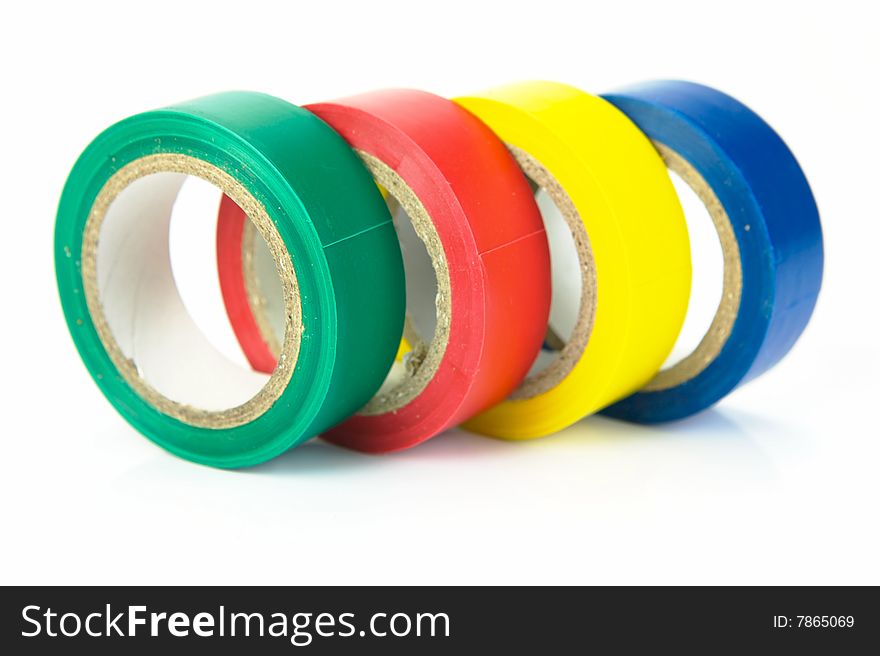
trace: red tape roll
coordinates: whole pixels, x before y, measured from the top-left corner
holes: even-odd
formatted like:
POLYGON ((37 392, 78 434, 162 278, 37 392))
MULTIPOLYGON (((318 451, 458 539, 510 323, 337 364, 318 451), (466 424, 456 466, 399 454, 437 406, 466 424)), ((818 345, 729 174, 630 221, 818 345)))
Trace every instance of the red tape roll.
MULTIPOLYGON (((411 385, 418 380, 420 366, 432 373, 415 395, 399 407, 393 407, 400 388, 388 384, 366 408, 323 436, 334 443, 366 452, 383 452, 408 448, 460 423, 508 396, 525 377, 541 346, 547 328, 550 300, 550 262, 544 225, 527 181, 502 142, 477 118, 449 100, 418 90, 387 90, 306 107, 332 126, 359 152, 379 182, 403 206, 415 226, 420 207, 434 234, 420 234, 428 252, 442 250, 442 256, 433 259, 438 289, 436 330, 424 353, 419 354, 420 365, 410 366, 405 377, 411 385)), ((241 344, 255 368, 259 368, 265 344, 252 317, 242 320, 241 301, 226 301, 241 344)), ((225 226, 223 211, 217 239, 235 241, 218 245, 222 279, 241 278, 241 231, 225 226)), ((224 293, 247 293, 239 280, 223 287, 224 293)), ((408 283, 408 308, 415 301, 408 283)))

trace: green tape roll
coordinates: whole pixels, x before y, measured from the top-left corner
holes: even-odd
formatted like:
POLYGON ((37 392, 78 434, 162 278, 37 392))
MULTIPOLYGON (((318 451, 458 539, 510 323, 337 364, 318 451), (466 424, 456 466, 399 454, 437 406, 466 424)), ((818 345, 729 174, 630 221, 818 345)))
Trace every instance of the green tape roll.
POLYGON ((394 359, 402 330, 405 307, 403 268, 397 237, 384 200, 361 161, 331 128, 308 111, 263 94, 236 92, 215 95, 131 117, 106 130, 91 143, 74 166, 61 197, 55 233, 56 273, 62 305, 73 339, 88 370, 111 403, 138 430, 169 451, 196 462, 222 467, 248 466, 268 459, 327 429, 356 411, 377 392, 394 359), (240 206, 267 242, 284 290, 286 324, 280 363, 270 377, 234 364, 213 348, 188 315, 174 285, 168 253, 168 224, 176 194, 189 174, 211 181, 240 206))

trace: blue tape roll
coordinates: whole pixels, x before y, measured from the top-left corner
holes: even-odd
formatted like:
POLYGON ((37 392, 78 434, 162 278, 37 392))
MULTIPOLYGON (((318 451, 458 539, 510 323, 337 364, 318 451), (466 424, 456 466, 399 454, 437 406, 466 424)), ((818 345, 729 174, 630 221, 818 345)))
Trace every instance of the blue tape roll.
MULTIPOLYGON (((603 410, 606 415, 631 421, 650 423, 680 419, 710 407, 738 386, 768 370, 789 351, 806 326, 813 311, 821 283, 823 267, 823 245, 818 210, 803 171, 781 138, 754 112, 730 96, 698 84, 679 81, 660 81, 633 86, 604 96, 640 127, 659 147, 686 162, 710 188, 727 217, 739 252, 739 305, 731 311, 731 326, 719 340, 720 350, 691 377, 661 388, 653 381, 641 391, 603 410)), ((725 262, 725 280, 731 271, 725 262)))

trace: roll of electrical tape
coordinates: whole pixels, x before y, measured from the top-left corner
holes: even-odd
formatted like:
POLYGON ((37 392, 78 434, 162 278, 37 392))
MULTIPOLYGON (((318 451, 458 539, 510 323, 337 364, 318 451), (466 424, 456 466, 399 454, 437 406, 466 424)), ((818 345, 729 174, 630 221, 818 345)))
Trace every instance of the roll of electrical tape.
MULTIPOLYGON (((379 185, 387 190, 404 256, 407 285, 406 343, 412 349, 396 364, 382 389, 357 415, 325 434, 327 440, 362 451, 381 452, 407 448, 457 424, 507 396, 524 377, 541 346, 546 328, 550 299, 549 255, 545 231, 529 185, 505 147, 483 123, 451 101, 417 90, 390 90, 307 106, 338 131, 362 157, 379 185)), ((250 250, 235 229, 226 232, 222 211, 218 238, 232 240, 232 246, 219 245, 220 266, 232 268, 231 277, 241 276, 242 267, 232 257, 222 260, 224 251, 250 250)), ((241 345, 260 341, 253 332, 273 322, 269 319, 243 322, 241 329, 251 334, 241 345)), ((272 306, 271 302, 251 307, 256 312, 272 306)), ((228 291, 249 286, 236 282, 228 291)))
POLYGON ((73 339, 90 373, 112 404, 136 428, 167 450, 197 462, 223 467, 244 466, 264 461, 339 422, 362 406, 378 390, 395 356, 404 317, 405 294, 401 254, 390 215, 367 170, 342 139, 314 114, 267 95, 229 92, 130 117, 107 130, 88 147, 73 168, 61 198, 56 227, 56 272, 62 304, 73 339), (178 294, 171 271, 168 244, 169 217, 178 191, 186 176, 197 176, 214 184, 243 210, 270 249, 282 292, 285 316, 279 363, 269 376, 233 364, 213 347, 190 318, 178 294))
POLYGON ((813 311, 821 283, 823 264, 823 246, 818 210, 804 174, 786 144, 760 117, 735 99, 709 87, 682 81, 663 81, 635 86, 604 96, 624 112, 653 140, 671 170, 680 175, 704 202, 718 232, 724 257, 723 295, 711 327, 695 350, 680 362, 660 372, 644 389, 605 410, 608 415, 639 422, 657 422, 679 419, 708 408, 739 385, 769 369, 789 351, 805 327, 813 311))
POLYGON ((643 387, 659 369, 672 348, 685 317, 690 286, 690 258, 686 222, 670 178, 659 155, 639 129, 609 102, 565 85, 547 82, 514 84, 455 100, 487 123, 511 150, 524 172, 557 208, 558 225, 547 224, 554 270, 553 286, 569 290, 569 298, 553 298, 547 348, 520 387, 504 402, 469 421, 464 427, 486 435, 515 439, 536 437, 557 431, 643 387), (557 275, 557 264, 570 260, 574 283, 557 275))

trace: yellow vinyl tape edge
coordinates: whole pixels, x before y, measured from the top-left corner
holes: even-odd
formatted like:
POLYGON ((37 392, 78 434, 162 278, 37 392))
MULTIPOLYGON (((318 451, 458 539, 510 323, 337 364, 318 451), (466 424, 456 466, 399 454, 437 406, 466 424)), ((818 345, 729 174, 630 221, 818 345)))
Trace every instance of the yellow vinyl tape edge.
POLYGON ((464 428, 487 435, 512 439, 534 438, 558 431, 640 389, 659 370, 675 343, 687 310, 691 277, 689 240, 684 215, 664 163, 652 144, 624 114, 606 101, 566 85, 548 82, 530 82, 510 85, 454 100, 488 124, 504 142, 532 156, 551 173, 573 202, 588 234, 595 271, 595 311, 588 343, 566 377, 550 389, 527 398, 508 399, 467 422, 464 428))

